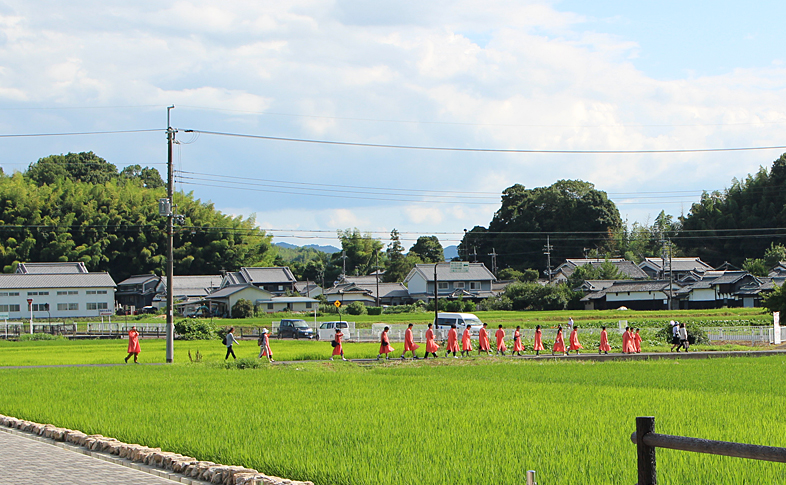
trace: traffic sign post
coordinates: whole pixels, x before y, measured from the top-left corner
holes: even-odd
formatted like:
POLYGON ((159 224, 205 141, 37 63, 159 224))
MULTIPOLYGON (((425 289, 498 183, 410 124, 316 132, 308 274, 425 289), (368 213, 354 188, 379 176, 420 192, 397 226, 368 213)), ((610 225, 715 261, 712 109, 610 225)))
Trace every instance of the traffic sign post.
POLYGON ((341 301, 337 300, 334 303, 334 305, 337 309, 339 317, 339 321, 341 321, 341 317, 340 308, 342 305, 341 301))

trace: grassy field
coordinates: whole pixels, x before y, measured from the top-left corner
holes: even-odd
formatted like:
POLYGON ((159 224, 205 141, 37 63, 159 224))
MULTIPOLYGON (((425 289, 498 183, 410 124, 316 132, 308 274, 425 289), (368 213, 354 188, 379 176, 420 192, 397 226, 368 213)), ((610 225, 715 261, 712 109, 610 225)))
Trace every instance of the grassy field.
MULTIPOLYGON (((786 362, 780 357, 676 361, 584 363, 478 360, 466 361, 410 362, 369 366, 340 362, 323 362, 232 371, 211 365, 125 366, 106 368, 1 369, 0 413, 111 436, 222 463, 245 465, 270 474, 314 481, 317 485, 523 483, 526 469, 538 470, 538 483, 622 484, 635 482, 636 449, 629 439, 637 415, 655 415, 657 432, 786 447, 786 424, 776 411, 786 406, 786 389, 772 383, 786 371, 786 362)), ((661 484, 786 483, 784 465, 664 450, 658 450, 658 476, 661 484)))

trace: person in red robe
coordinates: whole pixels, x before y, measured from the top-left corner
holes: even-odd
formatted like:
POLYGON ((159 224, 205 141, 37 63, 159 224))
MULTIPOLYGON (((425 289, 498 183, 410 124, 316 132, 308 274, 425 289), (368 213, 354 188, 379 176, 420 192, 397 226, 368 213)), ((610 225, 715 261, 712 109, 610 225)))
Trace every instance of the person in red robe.
POLYGON ((390 344, 388 335, 389 327, 385 326, 380 338, 380 347, 378 356, 376 360, 380 360, 381 355, 385 353, 386 359, 389 359, 389 354, 395 350, 390 344))
POLYGON ((626 327, 625 330, 622 335, 622 347, 623 353, 629 353, 629 340, 630 336, 629 331, 629 327, 626 327))
POLYGON ((266 355, 270 363, 275 361, 272 358, 272 351, 270 347, 269 341, 268 332, 267 328, 263 328, 262 332, 264 333, 259 337, 260 351, 258 358, 261 358, 266 355))
POLYGON ((498 329, 495 333, 497 350, 497 354, 501 353, 504 357, 507 348, 504 342, 505 336, 505 332, 502 325, 499 325, 498 329))
POLYGON ((633 326, 629 328, 628 337, 628 349, 629 347, 628 353, 635 353, 635 338, 633 326))
POLYGON ((636 353, 640 353, 641 351, 641 345, 642 339, 640 335, 640 329, 636 327, 634 337, 633 343, 634 341, 634 348, 636 353))
POLYGON ((490 355, 490 348, 489 335, 487 329, 486 331, 487 325, 485 322, 479 332, 479 346, 478 353, 485 352, 490 355))
POLYGON ((469 356, 469 354, 472 350, 471 339, 470 327, 466 326, 462 336, 462 346, 461 355, 464 356, 464 355, 469 356))
POLYGON ((579 342, 577 333, 579 326, 575 324, 569 338, 569 347, 567 350, 567 354, 574 349, 578 355, 579 354, 579 350, 584 348, 579 342))
POLYGON ((343 334, 337 327, 335 331, 335 336, 332 344, 333 346, 333 351, 330 360, 332 361, 334 356, 340 355, 344 361, 348 360, 344 357, 342 342, 343 334))
POLYGON ((426 350, 425 354, 424 359, 427 359, 430 352, 434 358, 437 358, 438 344, 436 343, 434 333, 432 329, 433 324, 429 323, 425 336, 426 340, 426 350))
POLYGON ((405 332, 404 349, 401 358, 404 359, 406 352, 411 351, 412 353, 413 359, 418 359, 415 352, 419 345, 415 344, 412 329, 413 325, 411 322, 405 332))
POLYGON ((567 356, 561 324, 558 328, 557 333, 553 347, 552 354, 553 356, 556 352, 560 352, 567 356))
POLYGON ((459 350, 458 341, 458 337, 455 323, 453 324, 450 329, 448 333, 446 359, 452 351, 454 358, 459 358, 456 354, 459 350))
POLYGON ((521 337, 520 326, 517 326, 514 335, 514 346, 512 352, 513 354, 517 354, 521 357, 521 352, 525 350, 523 343, 522 345, 521 337))
POLYGON ((135 326, 131 326, 133 327, 128 331, 128 355, 124 360, 126 364, 132 355, 134 359, 134 363, 138 363, 138 355, 141 351, 139 343, 139 334, 135 326))
POLYGON ((545 349, 542 340, 542 335, 541 326, 537 324, 535 332, 533 349, 536 353, 536 356, 538 356, 540 351, 544 351, 545 349))
POLYGON ((600 335, 599 354, 604 353, 608 354, 611 349, 608 341, 608 337, 605 325, 604 327, 603 325, 600 335))

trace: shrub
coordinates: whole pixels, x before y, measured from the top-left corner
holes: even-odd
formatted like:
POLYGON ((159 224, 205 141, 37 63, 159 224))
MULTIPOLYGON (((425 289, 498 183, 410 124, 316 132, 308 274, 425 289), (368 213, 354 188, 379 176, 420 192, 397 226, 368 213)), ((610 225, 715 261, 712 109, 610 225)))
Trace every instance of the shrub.
POLYGON ((208 340, 216 337, 216 327, 209 320, 193 319, 184 319, 175 323, 174 326, 175 331, 179 340, 208 340))
POLYGON ((33 334, 21 334, 19 337, 19 341, 31 341, 54 340, 64 340, 66 337, 59 335, 55 335, 43 333, 35 333, 33 334))
POLYGON ((244 299, 240 299, 232 306, 231 313, 232 318, 249 318, 253 316, 253 305, 251 301, 244 299))
POLYGON ((381 315, 383 311, 383 307, 367 307, 367 311, 369 315, 381 315))
MULTIPOLYGON (((688 340, 691 345, 696 344, 709 344, 710 342, 708 337, 702 328, 696 322, 679 322, 684 323, 688 334, 688 340)), ((670 343, 672 339, 672 329, 671 325, 667 323, 663 328, 656 333, 655 338, 658 340, 665 342, 670 343)))
POLYGON ((367 307, 361 302, 356 301, 349 304, 346 308, 346 313, 353 315, 362 315, 368 313, 367 307))

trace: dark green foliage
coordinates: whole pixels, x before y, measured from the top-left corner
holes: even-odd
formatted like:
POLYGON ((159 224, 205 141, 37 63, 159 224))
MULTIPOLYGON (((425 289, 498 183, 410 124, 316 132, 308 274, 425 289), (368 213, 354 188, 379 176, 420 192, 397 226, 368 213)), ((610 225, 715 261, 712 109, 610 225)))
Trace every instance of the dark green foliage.
POLYGON ((424 262, 421 258, 412 252, 408 254, 404 255, 404 249, 400 242, 399 234, 397 230, 393 229, 386 252, 387 263, 383 277, 383 281, 388 282, 402 282, 415 265, 424 262))
POLYGON ((529 268, 523 271, 521 271, 511 268, 505 268, 498 271, 498 275, 497 276, 498 280, 513 280, 521 282, 529 282, 536 281, 539 275, 536 269, 529 268))
POLYGON ((584 295, 580 292, 572 291, 567 284, 545 285, 529 282, 531 283, 514 283, 507 286, 502 295, 484 300, 483 307, 487 310, 559 310, 580 308, 580 298, 584 295))
MULTIPOLYGON (((83 261, 90 271, 108 271, 118 283, 132 274, 154 273, 163 274, 165 267, 165 219, 158 215, 158 199, 165 196, 163 188, 146 188, 144 182, 132 183, 118 175, 111 165, 89 153, 48 157, 31 166, 25 175, 0 176, 0 227, 0 262, 5 272, 13 271, 17 262, 46 261, 83 261), (71 173, 65 169, 73 164, 52 161, 74 157, 91 160, 94 156, 96 165, 103 168, 95 174, 71 173), (107 176, 109 181, 95 184, 91 181, 103 180, 107 176)), ((236 270, 240 267, 272 263, 271 238, 255 228, 254 219, 233 218, 216 211, 212 204, 202 203, 190 193, 175 195, 178 212, 186 216, 186 230, 177 230, 174 238, 175 274, 217 274, 221 269, 236 270)))
POLYGON ((254 311, 254 307, 251 301, 241 298, 232 306, 231 310, 231 314, 232 318, 249 318, 253 316, 254 311))
POLYGON ((91 152, 84 152, 80 153, 69 153, 65 155, 53 155, 40 159, 29 167, 25 175, 27 177, 38 185, 53 184, 60 182, 66 179, 93 184, 103 184, 116 179, 118 175, 117 167, 91 152))
MULTIPOLYGON (((700 325, 695 322, 680 322, 685 323, 685 327, 687 331, 689 344, 693 345, 696 344, 709 344, 710 342, 708 337, 700 325)), ((660 341, 670 343, 672 339, 672 328, 670 324, 667 324, 656 333, 655 338, 660 341)))
POLYGON ((476 311, 476 304, 472 301, 466 301, 461 298, 454 300, 447 300, 444 307, 445 311, 452 312, 466 312, 470 313, 476 311))
POLYGON ((744 260, 742 267, 745 270, 756 276, 767 276, 769 269, 766 265, 764 259, 759 258, 755 259, 749 259, 744 260))
POLYGON ((771 243, 770 247, 765 251, 764 256, 764 262, 765 266, 768 270, 778 265, 778 263, 782 261, 786 261, 786 248, 783 244, 779 244, 771 243))
POLYGON ((414 245, 410 249, 410 253, 416 256, 425 263, 436 263, 444 261, 444 249, 436 236, 420 236, 414 245))
POLYGON ((786 153, 772 163, 770 171, 762 167, 755 175, 748 175, 744 181, 733 180, 731 186, 723 191, 703 192, 700 202, 692 205, 690 212, 683 220, 681 236, 686 238, 679 242, 686 254, 695 254, 711 264, 717 265, 727 261, 739 267, 746 259, 761 257, 768 249, 782 245, 786 240, 783 236, 775 233, 770 237, 758 237, 762 232, 755 229, 784 227, 786 223, 786 153), (729 233, 715 230, 731 229, 737 231, 735 237, 719 237, 729 233), (755 231, 739 232, 744 229, 752 229, 755 231))
POLYGON ((216 337, 216 327, 209 320, 197 319, 183 319, 174 324, 175 331, 179 340, 208 340, 216 337))
POLYGON ((460 255, 466 259, 474 259, 473 253, 477 252, 477 259, 490 267, 492 250, 498 254, 497 263, 501 267, 546 269, 546 259, 541 253, 546 241, 545 233, 563 233, 550 239, 553 246, 552 262, 575 256, 584 248, 606 247, 610 241, 609 236, 622 227, 622 222, 615 204, 607 198, 605 192, 596 190, 591 183, 573 180, 561 180, 550 186, 528 189, 518 183, 503 191, 501 206, 487 228, 476 227, 466 234, 458 249, 460 255))
POLYGON ((368 313, 367 307, 361 302, 356 301, 351 303, 346 306, 344 311, 348 314, 353 315, 363 315, 368 313))
POLYGON ((25 333, 19 335, 19 341, 30 341, 53 340, 65 340, 66 337, 59 335, 55 335, 44 333, 23 334, 25 333))
POLYGON ((577 267, 568 279, 568 286, 571 288, 576 288, 580 286, 587 280, 618 280, 631 279, 626 273, 622 272, 611 262, 607 260, 599 265, 593 265, 589 264, 577 267))
POLYGON ((762 305, 771 312, 782 312, 786 311, 786 289, 784 289, 785 285, 778 286, 776 285, 774 290, 763 298, 762 305))
POLYGON ((367 313, 370 315, 381 315, 383 310, 383 307, 367 307, 367 313))

